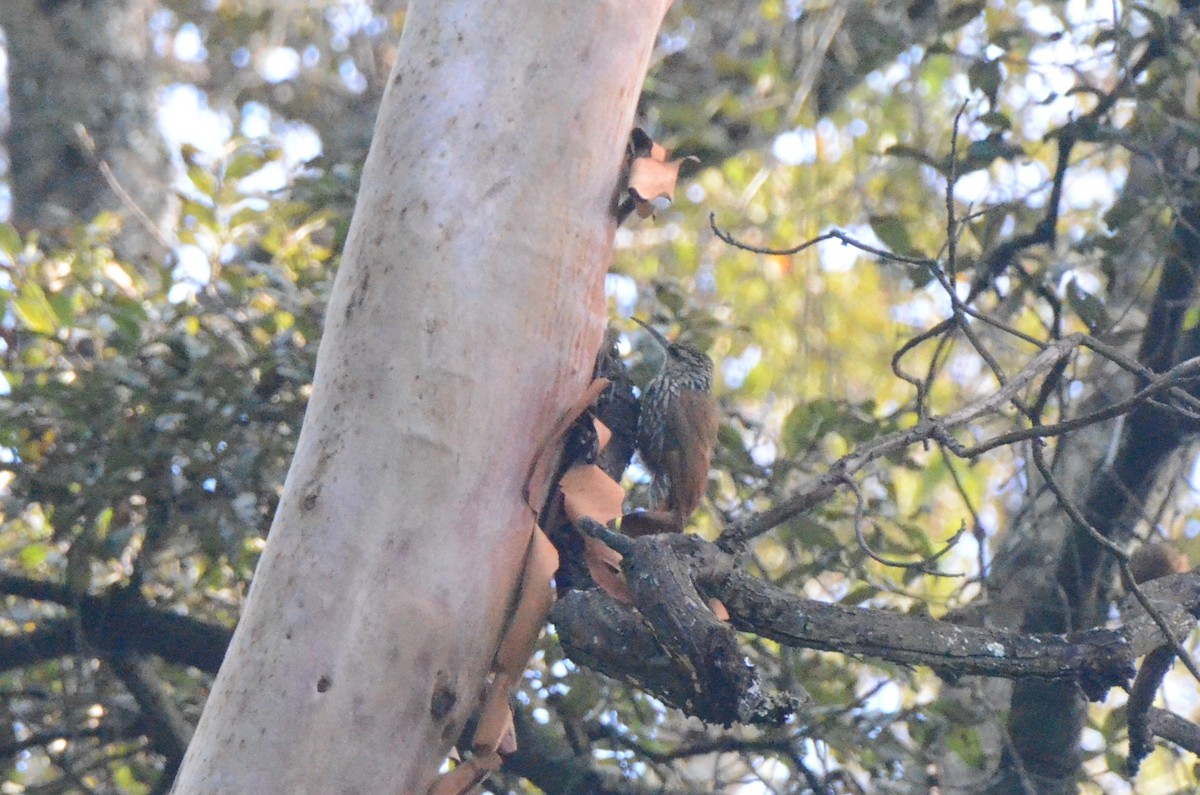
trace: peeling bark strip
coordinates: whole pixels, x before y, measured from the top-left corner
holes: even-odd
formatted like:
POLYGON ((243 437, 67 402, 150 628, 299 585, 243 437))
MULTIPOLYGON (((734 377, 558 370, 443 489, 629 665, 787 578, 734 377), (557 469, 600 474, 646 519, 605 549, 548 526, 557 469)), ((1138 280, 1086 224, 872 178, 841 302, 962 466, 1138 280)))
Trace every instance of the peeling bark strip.
MULTIPOLYGON (((1062 635, 1034 635, 961 626, 874 609, 848 607, 804 599, 738 569, 733 558, 696 536, 658 535, 618 541, 633 603, 625 606, 597 591, 571 592, 557 604, 551 616, 563 645, 571 657, 612 677, 630 682, 707 721, 725 723, 752 719, 755 704, 763 717, 779 707, 763 698, 758 682, 737 652, 734 629, 759 635, 788 646, 862 655, 895 663, 929 666, 946 678, 975 675, 1009 678, 1075 679, 1089 698, 1100 701, 1111 687, 1124 685, 1132 675, 1135 660, 1163 644, 1161 631, 1141 607, 1133 603, 1125 610, 1126 623, 1117 629, 1093 629, 1062 635), (722 600, 731 615, 731 626, 716 621, 704 600, 710 596, 722 600)), ((1200 612, 1200 572, 1162 577, 1143 588, 1175 632, 1188 633, 1200 612)))

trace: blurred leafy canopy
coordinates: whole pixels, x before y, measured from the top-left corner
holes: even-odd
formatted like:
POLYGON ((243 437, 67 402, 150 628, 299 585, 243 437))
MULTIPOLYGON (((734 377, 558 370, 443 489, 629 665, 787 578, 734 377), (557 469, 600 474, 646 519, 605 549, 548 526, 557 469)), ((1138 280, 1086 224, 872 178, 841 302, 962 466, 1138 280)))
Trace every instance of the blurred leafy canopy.
MULTIPOLYGON (((726 416, 707 514, 696 519, 697 530, 712 537, 725 521, 763 507, 865 440, 916 421, 914 390, 892 374, 891 356, 903 341, 945 316, 946 297, 921 267, 876 262, 834 242, 789 257, 732 250, 708 232, 707 213, 743 241, 789 246, 835 226, 898 252, 936 256, 946 245, 945 180, 953 172, 964 228, 958 240, 958 279, 968 285, 985 253, 1042 220, 1055 166, 1054 130, 1089 111, 1140 49, 1169 25, 1166 6, 1134 5, 1115 23, 1108 5, 1009 2, 906 9, 768 1, 707 5, 679 0, 671 12, 641 109, 644 125, 673 151, 705 160, 680 186, 673 208, 621 230, 611 284, 614 315, 633 312, 674 325, 711 350, 726 416), (952 122, 963 100, 968 102, 951 168, 952 122)), ((291 11, 263 3, 164 1, 155 20, 166 80, 198 86, 238 130, 216 152, 178 147, 183 213, 175 236, 191 257, 140 270, 116 260, 107 245, 118 223, 111 215, 90 219, 59 242, 0 224, 5 394, 0 399, 4 502, 0 541, 11 568, 84 594, 131 582, 156 604, 232 625, 272 514, 302 418, 324 306, 352 206, 355 181, 404 12, 338 2, 291 11), (287 164, 284 188, 256 189, 253 177, 280 163, 285 133, 300 120, 320 134, 325 154, 305 167, 287 164), (268 79, 265 59, 284 48, 303 64, 290 79, 268 79), (176 59, 174 42, 198 34, 204 58, 176 59), (239 124, 264 106, 271 130, 251 136, 239 124)), ((595 764, 647 782, 709 791, 740 781, 824 781, 836 791, 852 791, 851 778, 884 786, 918 774, 942 746, 978 762, 979 738, 939 700, 933 674, 748 641, 748 653, 775 687, 806 690, 812 697, 794 723, 775 733, 752 728, 707 736, 650 698, 575 667, 547 639, 518 698, 537 725, 589 744, 595 764), (714 752, 703 772, 685 762, 714 752)), ((762 575, 823 599, 942 615, 979 597, 979 575, 1019 498, 1020 462, 1003 453, 966 465, 930 448, 885 462, 865 483, 869 541, 891 556, 928 555, 965 522, 974 530, 942 564, 961 578, 941 578, 873 563, 853 541, 851 497, 839 497, 758 541, 752 563, 762 575)), ((1058 248, 1024 251, 1021 279, 1005 274, 990 305, 1026 334, 1108 329, 1132 296, 1108 293, 1122 266, 1114 237, 1145 224, 1162 229, 1171 196, 1120 195, 1131 149, 1169 127, 1195 139, 1200 126, 1184 86, 1196 78, 1195 52, 1182 46, 1160 58, 1117 107, 1084 130, 1066 181, 1058 248)), ((78 655, 4 673, 5 725, 51 732, 74 726, 97 730, 53 753, 35 745, 6 776, 33 785, 70 761, 96 789, 149 793, 162 759, 135 731, 135 711, 112 676, 82 649, 78 655)), ((928 406, 944 410, 978 395, 985 366, 968 348, 919 349, 904 362, 909 372, 934 372, 928 406)), ((1095 706, 1090 722, 1101 738, 1088 767, 1095 791, 1119 772, 1123 723, 1109 707, 1095 706)), ((1170 781, 1179 792, 1196 785, 1192 769, 1162 750, 1143 767, 1143 781, 1170 781)), ((6 633, 32 628, 63 609, 12 599, 0 621, 6 633)), ((185 712, 194 718, 203 699, 204 675, 162 667, 185 712)), ((1182 508, 1164 521, 1195 559, 1200 548, 1181 531, 1195 517, 1182 508)), ((629 333, 634 373, 652 347, 629 333)), ((999 355, 1007 366, 1028 352, 1014 346, 999 355)), ((533 791, 509 776, 494 786, 533 791)))

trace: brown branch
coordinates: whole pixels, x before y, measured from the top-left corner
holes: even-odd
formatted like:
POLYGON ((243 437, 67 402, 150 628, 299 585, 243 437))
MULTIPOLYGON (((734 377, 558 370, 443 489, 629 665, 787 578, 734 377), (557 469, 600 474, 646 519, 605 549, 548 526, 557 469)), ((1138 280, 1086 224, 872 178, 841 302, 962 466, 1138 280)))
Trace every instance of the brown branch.
MULTIPOLYGON (((222 662, 232 631, 221 626, 146 604, 138 593, 119 587, 105 594, 74 597, 63 585, 0 572, 0 594, 52 602, 77 611, 77 619, 85 640, 101 652, 133 651, 153 654, 171 663, 193 666, 214 675, 222 662)), ((74 619, 43 619, 29 632, 0 635, 0 672, 79 652, 74 619)))
POLYGON ((166 756, 170 767, 176 767, 180 763, 193 734, 193 728, 179 712, 169 691, 143 658, 137 655, 115 654, 109 661, 110 666, 140 707, 151 737, 158 751, 166 756))
POLYGON ((1200 755, 1200 727, 1166 710, 1151 707, 1148 712, 1147 721, 1150 733, 1154 736, 1164 739, 1196 755, 1200 755))
POLYGON ((957 274, 957 255, 958 223, 956 219, 954 196, 954 187, 958 179, 958 164, 957 160, 959 127, 963 116, 968 106, 968 101, 964 100, 954 118, 951 130, 950 155, 944 196, 946 211, 946 238, 947 261, 951 285, 952 301, 958 297, 953 294, 953 281, 957 274))
POLYGON ((1152 749, 1152 730, 1150 724, 1150 711, 1159 686, 1174 662, 1175 652, 1168 646, 1163 646, 1146 655, 1131 688, 1127 705, 1127 719, 1129 739, 1129 753, 1127 761, 1127 769, 1130 776, 1136 776, 1141 763, 1152 749))
MULTIPOLYGON (((756 633, 786 645, 861 655, 896 663, 927 666, 950 676, 977 675, 1011 678, 1077 679, 1091 698, 1101 697, 1107 688, 1126 682, 1135 660, 1163 642, 1158 625, 1138 606, 1121 629, 1091 629, 1063 635, 1025 635, 1015 632, 967 627, 876 610, 827 604, 803 599, 742 572, 730 570, 714 593, 727 606, 736 629, 756 633)), ((1194 613, 1200 612, 1200 575, 1188 574, 1165 579, 1146 588, 1175 632, 1185 632, 1195 625, 1194 613)))
MULTIPOLYGON (((1090 699, 1101 699, 1110 687, 1125 685, 1133 673, 1133 661, 1162 645, 1162 628, 1134 599, 1125 606, 1125 625, 1115 629, 1088 629, 1067 634, 1030 635, 1012 631, 968 627, 876 609, 848 607, 805 599, 739 569, 733 558, 699 537, 673 534, 624 539, 624 570, 635 600, 633 606, 620 604, 598 591, 572 593, 556 607, 552 617, 565 650, 580 662, 606 674, 633 683, 694 714, 696 706, 722 707, 721 716, 734 718, 746 699, 763 699, 756 677, 716 677, 727 651, 704 658, 703 649, 724 649, 726 640, 713 640, 721 632, 733 639, 732 629, 753 633, 786 646, 860 655, 893 663, 927 666, 946 676, 980 675, 1016 679, 1076 680, 1090 699), (732 617, 729 626, 716 622, 705 601, 719 598, 732 617), (695 638, 686 641, 673 637, 681 626, 695 627, 695 638), (711 693, 708 688, 751 687, 750 692, 711 693), (694 595, 681 596, 671 583, 686 582, 694 595), (662 672, 673 667, 678 670, 664 679, 662 672), (663 651, 671 645, 689 652, 663 651), (665 681, 670 684, 666 691, 655 689, 665 681), (690 666, 713 669, 685 671, 690 666)), ((1200 573, 1194 572, 1159 579, 1144 586, 1145 596, 1175 637, 1193 628, 1200 613, 1200 573)))
MULTIPOLYGON (((618 609, 596 618, 625 625, 623 633, 649 632, 650 639, 642 653, 656 660, 654 668, 664 668, 669 691, 659 694, 670 703, 709 723, 779 723, 796 707, 793 698, 768 698, 755 670, 741 650, 736 637, 710 610, 707 595, 700 592, 694 572, 710 568, 712 555, 726 557, 711 544, 692 545, 693 536, 670 534, 632 538, 614 533, 591 519, 583 518, 576 522, 576 528, 624 555, 621 566, 636 615, 630 616, 618 609)), ((580 647, 586 658, 607 657, 607 650, 595 648, 592 642, 599 634, 591 623, 578 627, 584 638, 574 634, 574 626, 560 627, 557 607, 551 615, 565 647, 580 647)), ((647 660, 634 656, 640 670, 647 660)))
POLYGON ((929 329, 914 336, 901 345, 893 354, 890 361, 892 372, 899 378, 913 385, 917 391, 917 403, 918 416, 922 419, 926 419, 926 394, 928 385, 925 379, 921 379, 906 372, 901 366, 901 360, 911 351, 926 341, 936 337, 941 339, 946 332, 954 330, 957 326, 955 318, 949 318, 938 323, 929 329))
MULTIPOLYGON (((1148 382, 1153 381, 1160 373, 1127 356, 1120 350, 1088 335, 1082 335, 1081 340, 1081 345, 1091 350, 1116 364, 1130 373, 1138 376, 1148 382)), ((1193 410, 1200 412, 1200 399, 1181 387, 1173 385, 1168 389, 1171 396, 1191 406, 1193 410)))

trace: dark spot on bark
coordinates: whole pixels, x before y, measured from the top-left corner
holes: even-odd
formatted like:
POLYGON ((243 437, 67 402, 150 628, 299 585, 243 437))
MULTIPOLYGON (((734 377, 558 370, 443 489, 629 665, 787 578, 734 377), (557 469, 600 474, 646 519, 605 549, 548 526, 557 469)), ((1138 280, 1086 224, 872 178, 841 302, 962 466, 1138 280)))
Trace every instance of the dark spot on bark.
POLYGON ((316 685, 316 689, 318 693, 325 693, 331 688, 332 682, 328 676, 323 675, 318 678, 316 685))
POLYGON ((302 510, 306 512, 315 508, 318 501, 319 492, 310 492, 303 497, 301 505, 302 510))
POLYGON ((430 714, 434 721, 441 721, 450 713, 457 701, 457 694, 454 688, 451 675, 444 671, 438 671, 436 677, 430 704, 430 714))
POLYGON ((355 310, 361 307, 365 300, 370 284, 370 270, 364 270, 361 281, 356 285, 347 303, 344 314, 344 318, 348 321, 355 310))
POLYGON ((397 86, 401 85, 402 81, 402 76, 403 76, 401 72, 397 72, 393 79, 393 85, 397 86))
POLYGON ((505 177, 494 183, 484 194, 483 199, 486 200, 493 198, 498 193, 507 188, 511 182, 511 178, 505 177))
POLYGON ((456 721, 452 720, 446 722, 441 733, 442 741, 450 742, 457 738, 461 733, 461 729, 456 721))
POLYGON ((311 474, 302 490, 303 496, 301 504, 301 508, 306 511, 311 509, 308 501, 311 496, 314 505, 321 491, 321 485, 333 455, 331 450, 326 447, 321 453, 311 474))

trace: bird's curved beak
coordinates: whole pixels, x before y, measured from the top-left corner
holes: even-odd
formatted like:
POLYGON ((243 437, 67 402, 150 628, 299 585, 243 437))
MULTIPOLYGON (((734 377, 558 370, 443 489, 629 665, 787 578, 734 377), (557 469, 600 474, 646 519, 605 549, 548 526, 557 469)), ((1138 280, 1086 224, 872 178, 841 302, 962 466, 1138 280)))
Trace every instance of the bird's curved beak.
POLYGON ((670 342, 664 335, 645 322, 636 317, 631 316, 630 319, 636 323, 648 332, 662 348, 665 351, 669 350, 670 342))

